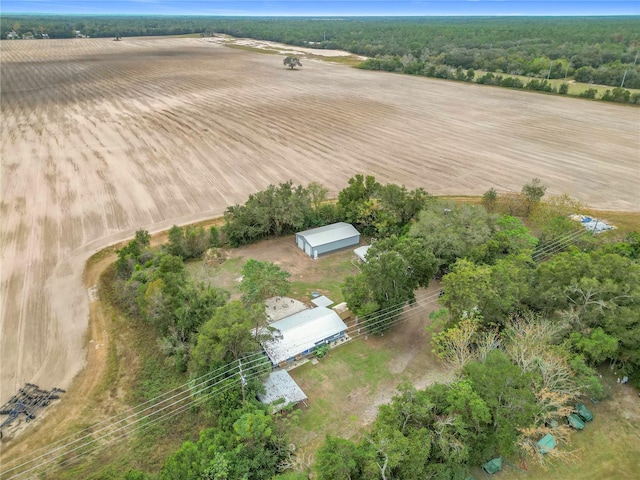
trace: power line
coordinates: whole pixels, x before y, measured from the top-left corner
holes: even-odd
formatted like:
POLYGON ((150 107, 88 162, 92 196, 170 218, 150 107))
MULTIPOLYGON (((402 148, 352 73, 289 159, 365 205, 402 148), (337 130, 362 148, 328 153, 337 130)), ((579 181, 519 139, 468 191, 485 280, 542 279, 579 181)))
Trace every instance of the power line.
MULTIPOLYGON (((61 457, 77 451, 92 444, 96 445, 88 454, 103 446, 99 441, 119 432, 123 432, 105 443, 109 445, 120 439, 130 435, 139 429, 146 428, 153 424, 176 415, 195 404, 200 404, 206 399, 228 389, 247 378, 256 378, 262 365, 246 368, 246 366, 266 360, 262 352, 256 352, 248 355, 245 359, 255 359, 245 365, 245 370, 241 371, 239 366, 228 364, 199 377, 117 415, 86 428, 80 433, 92 431, 84 436, 50 450, 51 445, 40 448, 36 452, 49 448, 47 452, 6 470, 5 475, 39 460, 43 462, 11 477, 16 478, 47 465, 61 457), (230 378, 237 368, 242 378, 217 389, 211 388, 230 378), (182 402, 184 404, 157 417, 157 415, 182 402), (108 430, 130 419, 135 419, 129 424, 124 424, 113 430, 108 430), (66 451, 50 459, 43 458, 62 450, 66 451), (206 390, 210 390, 205 396, 194 397, 206 390), (142 424, 131 431, 125 429, 138 424, 142 424), (105 431, 101 436, 94 438, 94 434, 105 431), (140 423, 155 415, 156 417, 148 422, 140 423), (139 415, 150 410, 153 410, 140 418, 139 415), (108 424, 94 432, 95 427, 108 424), (220 377, 223 379, 211 383, 211 381, 220 377), (115 418, 126 414, 124 418, 117 420, 115 418), (254 374, 250 373, 254 369, 259 370, 254 374), (71 451, 64 450, 74 445, 71 451), (166 404, 171 400, 176 400, 172 403, 166 404), (138 410, 146 405, 144 409, 138 410)), ((421 312, 413 311, 405 312, 407 301, 384 308, 368 318, 364 326, 364 331, 350 336, 350 341, 342 344, 346 344, 373 333, 380 330, 384 327, 388 328, 416 317, 421 312)), ((565 248, 568 244, 573 243, 589 232, 588 231, 570 233, 551 242, 532 256, 535 261, 565 248)), ((414 299, 416 304, 409 306, 413 310, 420 301, 424 301, 424 306, 436 301, 439 296, 439 292, 414 299)), ((53 445, 59 444, 79 434, 73 434, 57 441, 53 445)), ((29 455, 24 455, 13 461, 22 460, 29 455)), ((360 323, 354 323, 347 328, 354 328, 360 323)))
MULTIPOLYGON (((103 445, 99 441, 120 432, 116 439, 123 438, 135 432, 137 428, 147 428, 143 421, 180 403, 185 402, 176 409, 171 410, 151 421, 156 423, 164 418, 176 415, 193 405, 204 401, 203 397, 192 397, 208 390, 209 391, 204 398, 208 398, 229 388, 228 384, 215 390, 210 388, 229 378, 229 374, 234 373, 239 368, 234 364, 228 364, 211 373, 218 373, 217 377, 228 375, 212 385, 210 381, 214 376, 209 374, 199 377, 200 383, 196 383, 194 387, 202 387, 194 391, 193 381, 187 383, 191 387, 169 397, 133 414, 119 420, 107 419, 83 431, 87 431, 111 420, 109 425, 82 437, 50 450, 45 453, 10 468, 2 473, 7 474, 42 459, 38 465, 16 474, 9 478, 16 478, 30 472, 41 468, 68 454, 79 451, 93 444, 94 446, 88 454, 103 445), (134 420, 128 424, 118 426, 115 430, 111 430, 94 439, 95 433, 104 431, 140 414, 163 404, 170 400, 186 394, 186 396, 134 420), (134 428, 132 432, 126 429, 141 423, 142 427, 134 428), (58 452, 62 452, 52 458, 44 458, 58 452), (75 447, 70 450, 66 450, 70 447, 75 447)), ((370 318, 374 323, 369 323, 370 327, 380 325, 386 320, 385 314, 396 314, 405 308, 406 302, 383 309, 380 314, 370 318)), ((247 368, 252 363, 259 363, 259 359, 246 364, 243 372, 246 378, 255 378, 260 371, 261 364, 247 368)), ((408 312, 405 319, 399 316, 387 323, 389 327, 413 318, 421 312, 408 312)), ((437 299, 438 293, 421 296, 416 302, 426 300, 425 306, 437 299)), ((368 327, 365 332, 351 336, 352 341, 369 334, 368 327)), ((262 352, 257 352, 246 358, 260 357, 266 362, 266 358, 262 352)), ((127 412, 133 411, 149 403, 149 401, 125 411, 127 412)), ((157 400, 168 394, 164 394, 156 397, 157 400)), ((76 435, 72 435, 65 438, 68 439, 76 435)), ((114 441, 108 441, 108 445, 114 441)), ((167 393, 180 389, 178 388, 167 393)), ((233 385, 237 384, 237 379, 233 385)), ((57 442, 61 443, 64 439, 57 442)))
MULTIPOLYGON (((175 410, 170 411, 159 417, 153 419, 149 422, 136 427, 133 431, 126 431, 122 433, 117 437, 110 439, 106 445, 97 445, 90 451, 94 451, 98 448, 110 445, 127 436, 129 436, 137 431, 141 431, 160 421, 173 417, 190 407, 194 405, 198 405, 202 403, 212 396, 221 392, 220 390, 225 391, 241 383, 241 380, 237 379, 218 390, 209 392, 204 395, 194 397, 189 403, 182 405, 175 410)), ((400 317, 392 323, 394 326, 417 317, 422 312, 410 312, 404 317, 400 317)), ((247 371, 242 371, 245 373, 245 377, 250 379, 255 378, 260 374, 259 370, 247 375, 247 371)), ((355 336, 352 340, 362 336, 367 336, 364 332, 363 334, 355 336)), ((425 306, 433 302, 434 298, 423 305, 425 306)), ((337 346, 345 345, 352 342, 348 342, 337 346)), ((195 393, 200 393, 204 390, 195 393)))
POLYGON ((532 254, 532 259, 536 262, 543 258, 549 257, 563 250, 568 246, 575 243, 582 238, 590 234, 590 232, 586 230, 577 230, 577 231, 569 233, 550 242, 532 254))
MULTIPOLYGON (((83 432, 89 431, 97 426, 110 422, 96 431, 93 431, 77 439, 70 441, 65 444, 49 450, 38 456, 6 470, 1 473, 6 474, 30 463, 40 460, 49 455, 65 449, 65 454, 70 453, 66 449, 72 446, 79 444, 91 443, 111 434, 110 428, 118 426, 115 431, 121 430, 156 413, 167 409, 176 404, 189 398, 189 396, 183 397, 185 395, 191 395, 193 389, 202 388, 210 388, 220 383, 232 373, 234 369, 227 366, 234 364, 228 364, 212 373, 220 372, 218 371, 224 369, 226 370, 213 376, 206 375, 204 381, 200 376, 196 383, 190 381, 190 388, 185 389, 178 393, 171 396, 143 409, 118 420, 112 417, 96 424, 83 430, 83 432), (141 414, 159 407, 159 409, 152 412, 139 418, 135 418, 141 414), (106 432, 95 439, 94 435, 101 432, 106 432), (123 423, 131 418, 131 423, 123 423), (174 402, 168 404, 172 399, 174 402), (88 441, 83 443, 83 439, 88 441), (176 400, 176 397, 182 397, 176 400)), ((251 354, 249 358, 260 356, 257 360, 253 360, 249 363, 256 363, 265 357, 260 351, 259 354, 251 354)), ((55 443, 59 443, 67 439, 71 438, 76 435, 71 435, 55 443)), ((140 407, 136 406, 126 411, 127 413, 140 407)), ((78 450, 75 447, 71 452, 78 450)))
MULTIPOLYGON (((227 364, 213 371, 196 378, 192 379, 180 386, 159 395, 115 415, 83 429, 79 432, 69 435, 50 444, 48 446, 37 449, 28 454, 23 455, 13 460, 16 461, 45 449, 50 452, 52 446, 61 443, 86 432, 90 432, 88 436, 92 435, 97 432, 92 430, 99 426, 107 423, 111 424, 120 422, 156 406, 161 404, 186 391, 190 391, 190 387, 195 383, 209 380, 207 379, 226 374, 231 364, 227 364), (161 399, 179 390, 182 391, 161 401, 161 399), (142 410, 138 411, 137 410, 149 404, 152 404, 142 410), (125 415, 125 418, 118 420, 115 418, 125 415)), ((262 354, 261 352, 257 352, 246 357, 248 359, 262 354)), ((82 440, 83 437, 75 441, 82 440)), ((75 443, 70 441, 66 446, 70 443, 75 443)))
MULTIPOLYGON (((194 405, 202 403, 207 399, 214 395, 222 393, 237 385, 240 381, 234 376, 219 381, 223 384, 215 389, 209 389, 209 386, 204 386, 198 390, 192 391, 190 396, 186 398, 187 402, 173 409, 168 410, 161 415, 153 417, 158 412, 154 412, 140 419, 128 426, 134 427, 128 430, 121 428, 117 436, 113 436, 104 442, 87 442, 76 450, 80 450, 91 443, 95 444, 89 450, 80 452, 81 455, 87 455, 98 449, 111 445, 119 440, 131 435, 137 431, 143 430, 161 421, 175 416, 194 405), (211 390, 204 395, 199 395, 208 390, 211 390), (151 419, 147 422, 143 421, 148 418, 151 419)), ((256 365, 244 370, 245 374, 245 378, 255 378, 263 371, 263 367, 269 364, 265 356, 263 356, 265 363, 256 365)), ((51 465, 47 469, 56 468, 58 465, 51 463, 61 456, 71 452, 66 452, 58 457, 45 461, 51 465)), ((60 461, 60 465, 64 466, 65 461, 67 464, 74 459, 60 461)), ((26 472, 22 472, 10 478, 17 478, 26 472)), ((40 469, 42 467, 39 466, 30 468, 30 470, 40 469)), ((105 439, 105 435, 97 440, 105 439)), ((177 405, 180 401, 174 403, 177 405)))

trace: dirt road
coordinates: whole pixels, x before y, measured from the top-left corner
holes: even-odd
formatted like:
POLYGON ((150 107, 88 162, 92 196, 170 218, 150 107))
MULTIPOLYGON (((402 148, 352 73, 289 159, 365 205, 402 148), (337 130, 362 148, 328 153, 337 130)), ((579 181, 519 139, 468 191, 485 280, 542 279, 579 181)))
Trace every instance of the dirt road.
POLYGON ((0 68, 2 190, 0 208, 1 299, 0 334, 0 403, 25 382, 39 383, 43 388, 66 387, 85 364, 89 302, 82 276, 86 259, 98 249, 129 237, 140 227, 155 231, 219 214, 230 204, 244 202, 249 194, 290 178, 297 183, 320 181, 335 195, 354 173, 370 173, 382 181, 424 187, 433 194, 482 193, 490 187, 516 190, 535 175, 548 185, 550 193, 565 192, 598 208, 613 210, 640 210, 639 109, 631 107, 353 69, 312 60, 295 72, 282 67, 282 57, 230 49, 204 39, 136 38, 115 42, 109 39, 87 39, 3 42, 0 68))

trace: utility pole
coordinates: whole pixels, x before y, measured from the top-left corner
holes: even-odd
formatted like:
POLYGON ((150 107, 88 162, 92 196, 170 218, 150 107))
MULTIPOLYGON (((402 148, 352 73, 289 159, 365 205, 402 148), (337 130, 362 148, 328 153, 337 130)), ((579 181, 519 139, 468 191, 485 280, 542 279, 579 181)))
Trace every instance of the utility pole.
POLYGON ((550 75, 553 63, 552 61, 550 64, 550 65, 547 77, 546 81, 547 79, 547 82, 550 78, 550 75))
MULTIPOLYGON (((621 84, 621 88, 623 88, 626 77, 628 70, 628 66, 625 70, 621 84)), ((634 61, 633 66, 635 67, 638 57, 638 53, 637 51, 634 61)))

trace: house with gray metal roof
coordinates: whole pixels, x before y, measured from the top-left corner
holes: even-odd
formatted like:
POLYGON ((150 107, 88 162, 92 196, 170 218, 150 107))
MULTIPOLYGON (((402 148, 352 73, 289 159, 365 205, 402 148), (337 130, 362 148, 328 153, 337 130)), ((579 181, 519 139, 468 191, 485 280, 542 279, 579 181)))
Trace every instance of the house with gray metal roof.
POLYGON ((296 245, 314 259, 321 255, 359 244, 360 240, 360 233, 350 224, 343 222, 333 224, 305 231, 296 234, 296 245))
POLYGON ((265 389, 265 394, 257 394, 257 398, 264 404, 271 405, 273 414, 290 405, 295 405, 301 402, 305 403, 307 399, 306 395, 295 381, 286 370, 277 370, 270 373, 268 377, 263 382, 265 389))
POLYGON ((333 342, 345 336, 347 326, 336 312, 326 307, 318 307, 305 310, 270 324, 269 329, 272 337, 262 343, 264 349, 274 366, 282 366, 302 358, 311 353, 319 346, 333 342))

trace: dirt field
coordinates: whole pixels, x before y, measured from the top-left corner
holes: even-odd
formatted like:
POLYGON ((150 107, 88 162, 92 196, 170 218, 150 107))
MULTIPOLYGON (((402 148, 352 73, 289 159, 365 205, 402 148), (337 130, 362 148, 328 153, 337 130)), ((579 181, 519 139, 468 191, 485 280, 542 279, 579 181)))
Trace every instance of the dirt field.
POLYGON ((499 190, 516 189, 535 175, 550 186, 549 193, 565 192, 598 208, 613 210, 639 210, 639 112, 638 108, 353 69, 315 60, 305 61, 302 70, 290 71, 282 66, 282 57, 226 48, 207 39, 138 39, 97 39, 3 42, 0 68, 2 190, 0 208, 1 299, 0 334, 0 403, 8 399, 23 382, 39 383, 43 388, 67 387, 86 362, 89 298, 82 277, 86 258, 103 247, 131 236, 138 227, 154 231, 220 214, 228 206, 273 183, 292 179, 295 183, 322 182, 335 194, 354 173, 367 172, 382 180, 424 187, 433 194, 480 193, 495 185, 499 190))

